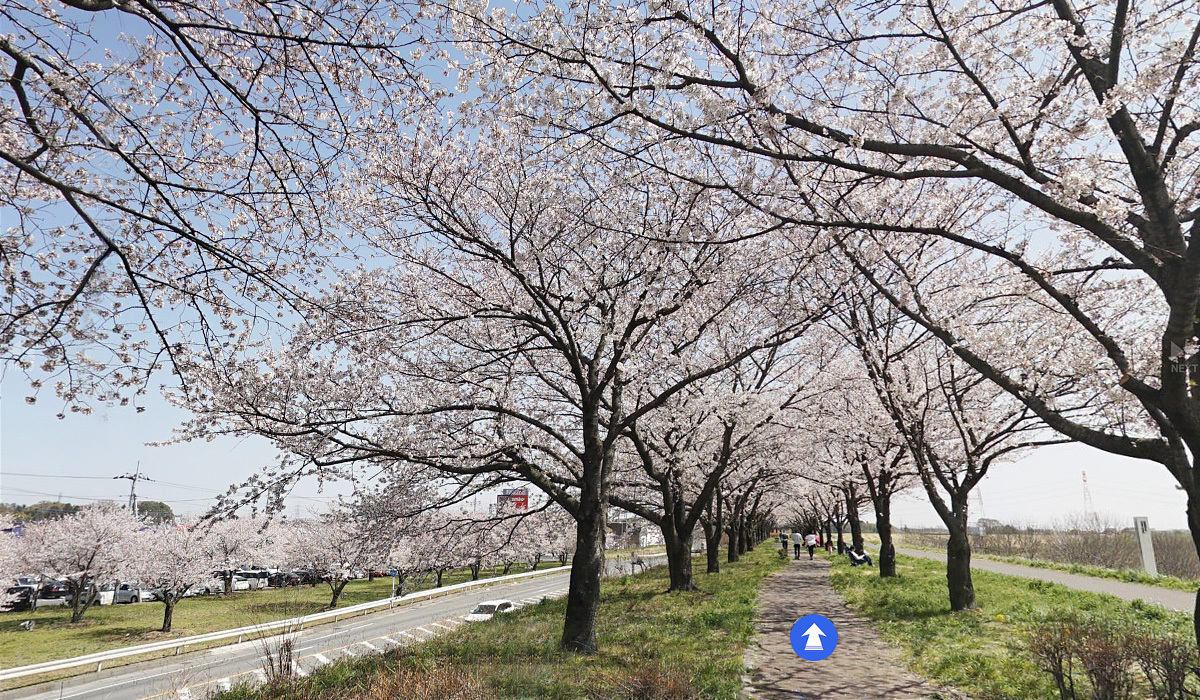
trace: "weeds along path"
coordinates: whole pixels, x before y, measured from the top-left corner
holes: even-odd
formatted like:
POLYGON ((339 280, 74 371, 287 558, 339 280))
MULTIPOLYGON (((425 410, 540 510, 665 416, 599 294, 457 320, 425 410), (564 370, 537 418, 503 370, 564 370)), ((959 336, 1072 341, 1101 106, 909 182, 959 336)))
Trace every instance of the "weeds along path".
POLYGON ((821 558, 812 561, 804 558, 763 579, 759 591, 759 611, 755 621, 756 639, 746 650, 746 665, 749 670, 745 694, 755 700, 844 700, 863 697, 873 700, 920 700, 955 697, 951 691, 941 691, 905 671, 899 652, 879 637, 868 620, 859 616, 847 607, 830 583, 830 564, 821 558), (835 624, 839 637, 836 650, 826 660, 814 662, 801 660, 791 648, 789 634, 793 623, 802 616, 814 613, 824 615, 835 624))

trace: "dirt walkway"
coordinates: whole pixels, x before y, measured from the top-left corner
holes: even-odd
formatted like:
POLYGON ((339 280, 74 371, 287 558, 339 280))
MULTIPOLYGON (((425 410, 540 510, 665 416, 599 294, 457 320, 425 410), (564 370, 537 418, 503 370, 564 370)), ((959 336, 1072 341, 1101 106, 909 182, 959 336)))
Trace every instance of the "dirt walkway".
POLYGON ((917 677, 907 673, 897 651, 880 639, 866 619, 856 616, 842 601, 829 582, 829 563, 820 559, 810 561, 805 557, 763 580, 759 593, 760 612, 755 622, 757 640, 746 650, 746 665, 750 669, 744 695, 757 700, 923 700, 938 698, 962 698, 961 694, 940 692, 917 677), (823 661, 811 662, 800 659, 790 646, 789 631, 797 619, 811 613, 823 614, 835 624, 839 637, 838 645, 832 655, 823 661))

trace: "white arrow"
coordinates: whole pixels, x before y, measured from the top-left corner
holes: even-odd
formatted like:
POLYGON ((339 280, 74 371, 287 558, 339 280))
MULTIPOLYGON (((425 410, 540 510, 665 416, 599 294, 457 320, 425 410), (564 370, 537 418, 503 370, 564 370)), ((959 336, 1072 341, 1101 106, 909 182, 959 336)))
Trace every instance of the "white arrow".
POLYGON ((814 622, 802 635, 806 637, 805 650, 824 650, 820 638, 826 635, 821 631, 814 622))

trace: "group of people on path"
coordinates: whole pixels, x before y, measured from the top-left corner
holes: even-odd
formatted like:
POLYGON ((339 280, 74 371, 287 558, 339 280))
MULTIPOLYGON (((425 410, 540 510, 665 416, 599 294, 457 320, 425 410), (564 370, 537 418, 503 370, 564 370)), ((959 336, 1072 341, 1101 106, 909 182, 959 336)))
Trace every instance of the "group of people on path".
MULTIPOLYGON (((828 553, 833 553, 833 544, 829 540, 823 543, 819 534, 813 531, 803 536, 797 531, 791 533, 790 538, 794 551, 794 560, 800 560, 802 548, 807 548, 810 560, 814 559, 815 549, 823 545, 828 553)), ((853 566, 867 565, 874 566, 870 556, 863 551, 857 550, 853 547, 848 547, 847 551, 853 566)), ((790 535, 786 532, 780 532, 779 536, 782 549, 786 553, 790 535)))

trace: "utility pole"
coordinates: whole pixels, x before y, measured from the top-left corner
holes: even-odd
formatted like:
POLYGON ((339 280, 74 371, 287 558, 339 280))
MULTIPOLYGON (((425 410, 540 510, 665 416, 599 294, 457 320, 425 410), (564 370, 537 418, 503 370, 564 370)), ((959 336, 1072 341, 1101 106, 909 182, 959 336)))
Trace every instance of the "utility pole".
POLYGON ((1086 471, 1081 471, 1081 475, 1083 491, 1083 504, 1085 515, 1090 518, 1097 517, 1095 514, 1095 508, 1090 491, 1086 474, 1086 471))
POLYGON ((137 515, 137 504, 136 485, 139 480, 144 481, 155 481, 148 477, 140 474, 140 459, 137 463, 136 471, 132 474, 126 474, 113 477, 113 479, 125 479, 130 480, 131 484, 128 506, 131 513, 136 517, 137 515))

